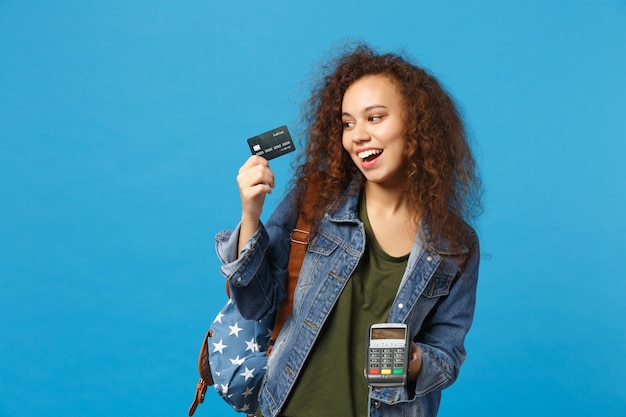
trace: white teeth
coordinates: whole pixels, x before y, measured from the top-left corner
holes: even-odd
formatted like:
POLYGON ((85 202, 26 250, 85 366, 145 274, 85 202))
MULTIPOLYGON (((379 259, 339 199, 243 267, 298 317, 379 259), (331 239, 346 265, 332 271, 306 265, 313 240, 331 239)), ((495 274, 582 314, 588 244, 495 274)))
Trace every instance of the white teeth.
POLYGON ((365 159, 370 156, 382 153, 383 151, 380 149, 371 149, 361 152, 358 153, 358 157, 362 159, 365 159))

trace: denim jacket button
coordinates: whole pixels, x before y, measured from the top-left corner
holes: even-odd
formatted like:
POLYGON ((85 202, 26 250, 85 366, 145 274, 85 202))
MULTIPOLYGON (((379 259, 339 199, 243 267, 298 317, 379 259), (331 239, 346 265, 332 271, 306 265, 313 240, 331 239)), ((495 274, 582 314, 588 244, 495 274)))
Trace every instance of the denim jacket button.
POLYGON ((379 408, 381 404, 380 401, 376 401, 375 400, 374 405, 375 408, 379 408))
POLYGON ((399 303, 398 306, 398 308, 402 309, 404 307, 403 303, 399 303))
POLYGON ((427 259, 427 261, 432 261, 433 257, 432 259, 432 256, 428 256, 427 259))

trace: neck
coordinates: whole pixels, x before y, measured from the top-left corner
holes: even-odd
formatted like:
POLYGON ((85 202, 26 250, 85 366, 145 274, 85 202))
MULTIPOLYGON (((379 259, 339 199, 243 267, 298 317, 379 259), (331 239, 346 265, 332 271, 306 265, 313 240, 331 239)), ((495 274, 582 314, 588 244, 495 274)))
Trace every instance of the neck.
POLYGON ((366 195, 366 199, 368 208, 386 213, 388 215, 393 215, 399 212, 408 212, 408 207, 404 195, 402 187, 388 187, 384 185, 374 183, 366 181, 364 191, 366 195))
POLYGON ((403 256, 410 252, 413 243, 418 229, 418 222, 411 212, 410 207, 401 187, 386 187, 380 184, 366 182, 364 191, 367 214, 372 231, 378 243, 385 252, 392 256, 403 256))

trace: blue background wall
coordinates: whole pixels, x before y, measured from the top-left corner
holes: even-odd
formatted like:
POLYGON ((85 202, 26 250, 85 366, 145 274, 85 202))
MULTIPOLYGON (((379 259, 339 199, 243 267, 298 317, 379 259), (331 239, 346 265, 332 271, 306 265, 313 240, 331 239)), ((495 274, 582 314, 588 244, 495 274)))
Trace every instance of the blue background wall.
MULTIPOLYGON (((330 1, 308 2, 278 1, 23 1, 0 0, 0 375, 0 416, 184 416, 197 381, 196 357, 201 337, 225 298, 212 235, 237 223, 239 205, 235 174, 249 153, 244 139, 284 123, 297 133, 299 104, 307 92, 309 75, 332 48, 353 37, 383 50, 406 51, 434 73, 454 95, 467 118, 485 185, 485 214, 478 224, 483 253, 476 320, 468 339, 469 356, 457 384, 445 393, 440 416, 626 416, 626 276, 624 272, 626 184, 626 105, 626 3, 622 1, 438 1, 330 1)), ((278 178, 278 191, 269 198, 265 217, 288 185, 290 157, 272 162, 278 178)), ((212 391, 198 416, 234 415, 212 391)))

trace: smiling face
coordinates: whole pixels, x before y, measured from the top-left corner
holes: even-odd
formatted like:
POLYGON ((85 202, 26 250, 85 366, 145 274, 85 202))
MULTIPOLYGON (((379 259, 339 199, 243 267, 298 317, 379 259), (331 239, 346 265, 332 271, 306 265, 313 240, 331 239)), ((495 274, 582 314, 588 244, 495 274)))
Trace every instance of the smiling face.
POLYGON ((343 125, 342 144, 344 148, 350 155, 353 161, 369 181, 389 186, 400 186, 404 178, 406 141, 405 137, 404 106, 402 98, 397 86, 389 77, 382 75, 368 75, 357 80, 347 89, 344 95, 342 105, 342 121, 343 125))

